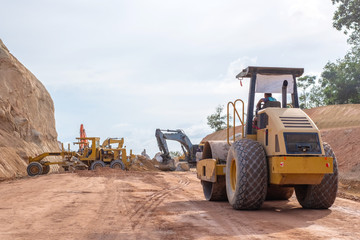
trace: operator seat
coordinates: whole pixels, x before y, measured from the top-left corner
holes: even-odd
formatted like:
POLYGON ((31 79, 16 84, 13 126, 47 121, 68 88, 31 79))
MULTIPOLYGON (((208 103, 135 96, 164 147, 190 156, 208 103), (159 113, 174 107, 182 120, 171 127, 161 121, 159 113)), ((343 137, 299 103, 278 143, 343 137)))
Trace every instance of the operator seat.
MULTIPOLYGON (((253 123, 253 127, 256 134, 257 129, 260 129, 265 128, 268 123, 267 115, 265 113, 261 114, 258 114, 258 110, 257 109, 256 114, 253 123)), ((263 105, 261 109, 266 109, 264 108, 272 107, 281 108, 281 103, 278 101, 268 101, 263 105)))
POLYGON ((269 107, 276 107, 281 108, 281 103, 278 101, 269 101, 264 104, 262 109, 269 107))

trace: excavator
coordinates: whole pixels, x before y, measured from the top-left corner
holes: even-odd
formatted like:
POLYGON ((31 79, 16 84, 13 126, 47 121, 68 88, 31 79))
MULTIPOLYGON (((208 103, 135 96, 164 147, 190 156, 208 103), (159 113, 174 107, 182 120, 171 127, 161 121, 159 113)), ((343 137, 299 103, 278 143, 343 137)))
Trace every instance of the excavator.
POLYGON ((180 143, 185 156, 185 157, 184 161, 188 162, 190 166, 196 166, 196 153, 200 151, 201 151, 201 146, 200 146, 196 144, 192 144, 190 140, 184 132, 183 130, 179 129, 175 130, 171 130, 167 129, 167 130, 156 129, 155 136, 156 137, 159 148, 162 153, 161 156, 163 159, 163 163, 167 163, 172 159, 168 148, 166 140, 172 140, 176 141, 180 143))

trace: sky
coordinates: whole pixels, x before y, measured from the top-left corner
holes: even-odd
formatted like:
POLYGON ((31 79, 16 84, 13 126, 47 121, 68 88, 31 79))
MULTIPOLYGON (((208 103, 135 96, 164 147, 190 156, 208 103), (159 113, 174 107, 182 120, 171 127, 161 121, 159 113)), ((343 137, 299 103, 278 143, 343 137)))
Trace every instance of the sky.
MULTIPOLYGON (((155 129, 183 129, 194 145, 212 131, 207 125, 207 116, 215 112, 216 107, 239 98, 247 101, 248 80, 243 80, 242 88, 234 76, 248 66, 289 67, 303 67, 306 74, 320 75, 326 63, 344 56, 349 47, 346 43, 346 36, 332 27, 332 17, 336 7, 332 5, 330 0, 255 0, 251 1, 237 0, 218 1, 214 0, 161 0, 85 0, 0 0, 0 37, 11 53, 31 71, 46 87, 54 101, 56 126, 59 141, 72 144, 79 135, 80 124, 84 124, 88 136, 107 137, 124 137, 126 146, 139 155, 145 148, 151 157, 159 151, 155 137, 155 129)), ((181 151, 180 144, 169 141, 170 151, 181 151)))

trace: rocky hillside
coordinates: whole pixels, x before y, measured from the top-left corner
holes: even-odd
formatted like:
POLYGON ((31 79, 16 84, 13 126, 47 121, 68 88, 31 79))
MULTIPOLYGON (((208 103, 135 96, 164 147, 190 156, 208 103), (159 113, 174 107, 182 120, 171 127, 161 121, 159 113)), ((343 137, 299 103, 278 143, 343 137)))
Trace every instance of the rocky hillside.
POLYGON ((0 139, 0 179, 3 178, 26 175, 26 169, 28 156, 32 156, 44 151, 58 151, 57 134, 55 127, 54 110, 54 105, 50 95, 40 81, 13 56, 0 39, 0 139))

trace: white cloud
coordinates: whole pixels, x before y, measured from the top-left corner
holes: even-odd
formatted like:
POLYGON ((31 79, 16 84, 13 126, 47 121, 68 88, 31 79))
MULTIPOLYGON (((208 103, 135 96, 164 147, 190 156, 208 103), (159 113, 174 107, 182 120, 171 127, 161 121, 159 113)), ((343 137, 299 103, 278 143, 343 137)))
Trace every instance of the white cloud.
POLYGON ((1 4, 4 10, 0 16, 0 35, 10 51, 44 83, 54 99, 57 129, 61 141, 71 142, 78 134, 80 124, 84 123, 89 135, 105 137, 124 137, 128 148, 132 148, 138 153, 145 148, 152 154, 158 151, 154 134, 156 128, 184 129, 195 144, 211 131, 206 124, 206 117, 215 111, 216 106, 240 98, 247 101, 249 81, 244 79, 241 88, 235 75, 248 65, 304 67, 306 73, 320 73, 328 60, 333 60, 344 55, 347 48, 345 36, 332 28, 332 16, 334 9, 330 1, 315 0, 273 1, 260 0, 250 1, 231 0, 227 1, 192 1, 188 0, 178 1, 143 0, 125 1, 74 1, 66 0, 54 2, 36 0, 31 1, 8 1, 1 4))

